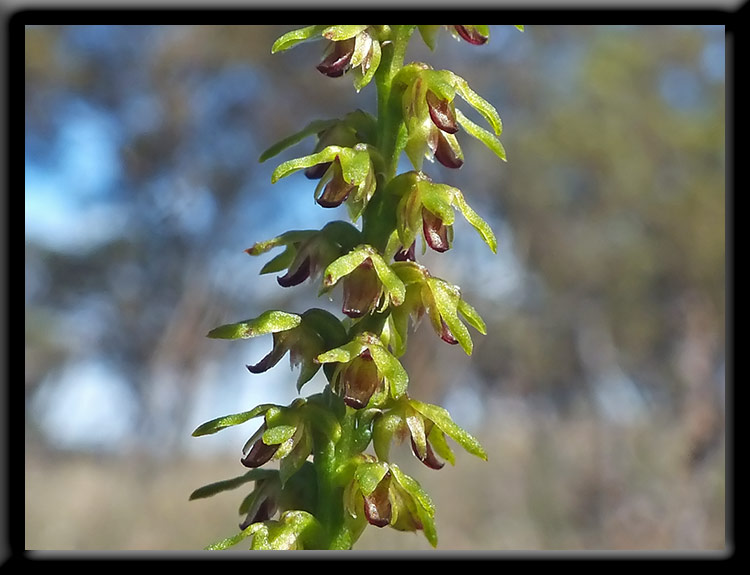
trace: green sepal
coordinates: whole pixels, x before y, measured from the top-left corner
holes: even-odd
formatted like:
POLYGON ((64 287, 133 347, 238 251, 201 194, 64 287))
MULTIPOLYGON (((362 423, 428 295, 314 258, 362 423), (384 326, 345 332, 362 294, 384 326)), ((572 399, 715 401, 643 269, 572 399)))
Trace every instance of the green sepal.
POLYGON ((484 144, 503 161, 507 161, 505 150, 500 140, 488 131, 468 119, 458 108, 456 111, 456 118, 458 123, 462 127, 472 136, 480 141, 484 144))
POLYGON ((366 347, 361 338, 356 338, 348 343, 321 354, 315 360, 321 364, 326 363, 347 363, 362 353, 362 352, 366 347))
POLYGON ((257 468, 249 470, 246 474, 230 479, 220 481, 203 486, 197 489, 189 496, 189 500, 195 500, 210 497, 218 493, 235 489, 251 481, 258 481, 274 475, 276 471, 257 468))
POLYGON ((212 338, 228 339, 249 338, 292 329, 298 326, 302 318, 298 315, 276 310, 270 310, 265 312, 256 318, 246 320, 236 323, 228 324, 220 326, 210 331, 206 336, 212 338))
POLYGON ((205 550, 224 550, 237 544, 248 537, 256 534, 257 532, 266 527, 261 523, 254 523, 235 535, 210 545, 205 548, 205 550))
POLYGON ((424 459, 426 455, 427 443, 424 421, 421 415, 414 409, 409 406, 405 409, 404 418, 417 451, 417 454, 420 459, 424 459))
MULTIPOLYGON (((442 319, 446 324, 467 355, 471 355, 473 349, 473 345, 469 331, 459 318, 457 308, 461 296, 456 287, 438 278, 429 278, 426 280, 432 294, 436 309, 442 319)), ((434 327, 439 328, 440 325, 438 321, 434 327)))
POLYGON ((405 394, 409 382, 408 374, 397 358, 387 351, 383 344, 373 344, 368 346, 373 359, 379 372, 383 375, 389 385, 391 398, 397 399, 405 394))
POLYGON ((394 478, 403 489, 413 498, 416 505, 416 511, 426 538, 433 547, 437 546, 438 539, 434 519, 435 510, 434 505, 430 497, 417 481, 402 472, 396 464, 391 464, 390 469, 394 478))
POLYGON ((389 412, 382 415, 375 420, 373 426, 372 440, 374 449, 376 454, 381 461, 388 461, 390 452, 390 448, 393 436, 397 433, 402 424, 402 417, 396 413, 389 412))
POLYGON ((351 151, 351 149, 338 146, 328 146, 319 152, 309 155, 289 160, 279 165, 272 174, 271 179, 272 183, 276 183, 280 179, 298 170, 308 168, 323 163, 332 162, 338 156, 344 154, 345 149, 351 151))
POLYGON ((515 25, 515 26, 519 31, 524 32, 524 25, 515 25))
POLYGON ((279 465, 279 476, 282 489, 287 482, 305 463, 312 450, 312 438, 305 428, 300 430, 301 435, 289 453, 284 456, 279 465))
POLYGON ((291 438, 297 430, 298 425, 282 425, 284 424, 266 429, 262 437, 263 442, 267 445, 272 445, 281 444, 291 438))
POLYGON ((446 435, 437 425, 434 424, 427 438, 431 445, 436 455, 447 461, 452 465, 455 465, 455 455, 445 439, 446 435))
POLYGON ((456 189, 453 198, 453 202, 456 208, 461 212, 464 217, 477 231, 485 242, 495 254, 497 250, 497 240, 491 228, 468 204, 465 200, 462 193, 456 189))
POLYGON ((279 408, 280 406, 273 404, 262 404, 249 411, 225 416, 212 420, 201 425, 193 431, 192 436, 196 437, 213 434, 225 428, 241 424, 251 419, 265 414, 270 410, 279 408))
POLYGON ((321 34, 326 38, 333 41, 339 41, 348 39, 358 35, 361 32, 368 28, 368 25, 335 25, 326 27, 321 34))
POLYGON ((361 463, 356 469, 354 476, 363 494, 367 496, 371 494, 389 471, 389 465, 381 461, 369 462, 361 463))
POLYGON ((459 444, 468 452, 484 460, 487 460, 487 455, 478 440, 454 422, 447 410, 439 406, 423 403, 417 400, 410 398, 408 401, 410 405, 427 419, 431 420, 440 430, 459 444))
POLYGON ((271 51, 272 54, 289 49, 299 43, 320 37, 323 31, 327 29, 328 25, 316 25, 294 30, 283 35, 274 42, 271 51))
POLYGON ((437 35, 441 25, 418 25, 417 27, 421 37, 430 50, 434 51, 436 46, 437 39, 437 35))
POLYGON ((371 50, 369 66, 364 73, 361 72, 361 68, 359 67, 354 70, 355 75, 353 83, 357 92, 359 92, 370 83, 376 72, 380 64, 382 53, 380 43, 377 41, 373 40, 371 50))
POLYGON ((305 241, 319 232, 315 230, 292 230, 268 240, 257 242, 252 246, 244 251, 250 255, 256 256, 267 252, 276 247, 305 241))
POLYGON ((262 275, 279 272, 289 267, 293 262, 296 255, 296 250, 291 246, 287 246, 284 251, 267 262, 261 269, 259 273, 262 275))
POLYGON ((468 323, 483 335, 486 335, 486 325, 474 308, 463 299, 460 299, 458 303, 458 310, 468 323))
POLYGON ((502 131, 502 121, 495 108, 488 102, 471 89, 465 79, 455 74, 449 71, 453 85, 460 96, 483 116, 492 127, 498 137, 502 131))
POLYGON ((258 161, 261 163, 277 155, 284 150, 298 143, 304 139, 312 135, 317 134, 331 127, 336 124, 339 120, 315 120, 306 125, 303 129, 277 142, 262 153, 258 161))

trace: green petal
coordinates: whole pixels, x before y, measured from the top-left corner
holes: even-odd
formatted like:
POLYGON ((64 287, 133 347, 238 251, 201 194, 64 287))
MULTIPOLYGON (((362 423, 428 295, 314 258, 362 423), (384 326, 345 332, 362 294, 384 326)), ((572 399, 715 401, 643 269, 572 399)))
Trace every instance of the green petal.
POLYGON ((241 424, 251 419, 264 414, 270 409, 280 407, 273 404, 262 404, 249 411, 225 416, 212 420, 201 425, 193 431, 192 436, 196 437, 206 435, 213 434, 225 428, 241 424))
POLYGON ((515 26, 519 31, 524 32, 524 25, 515 25, 515 26))
POLYGON ((505 150, 501 142, 492 134, 483 128, 474 123, 465 116, 460 110, 456 109, 456 117, 459 124, 472 136, 479 140, 484 144, 503 161, 507 161, 505 150))
POLYGON ((272 54, 289 49, 297 44, 320 36, 321 34, 327 27, 326 25, 314 25, 288 32, 276 40, 273 45, 271 50, 272 54))
POLYGON ((405 420, 410 432, 413 441, 417 449, 418 454, 421 459, 425 458, 427 448, 424 421, 421 415, 417 411, 412 408, 407 407, 405 420))
POLYGON ((259 162, 264 162, 284 150, 298 143, 304 139, 312 135, 317 134, 331 127, 337 123, 337 120, 317 120, 311 122, 301 130, 281 140, 263 152, 259 158, 259 162))
POLYGON ((487 461, 487 455, 478 440, 458 425, 454 423, 448 411, 439 406, 423 403, 413 399, 409 399, 409 404, 426 418, 430 420, 443 432, 454 440, 468 452, 487 461))
POLYGON ((497 240, 491 228, 466 202, 461 192, 456 190, 453 200, 456 207, 470 224, 476 229, 482 238, 494 254, 497 250, 497 240))
POLYGON ((288 268, 293 262, 297 252, 292 246, 288 246, 285 250, 267 262, 260 270, 260 275, 278 272, 288 268))
POLYGON ((265 312, 256 318, 245 320, 241 322, 219 326, 208 333, 206 337, 224 339, 233 339, 242 338, 244 339, 266 334, 289 330, 298 326, 302 318, 298 315, 276 310, 270 310, 265 312))
POLYGON ((447 461, 452 465, 455 465, 455 457, 452 450, 446 441, 444 432, 442 432, 435 424, 428 436, 428 439, 436 455, 447 461))

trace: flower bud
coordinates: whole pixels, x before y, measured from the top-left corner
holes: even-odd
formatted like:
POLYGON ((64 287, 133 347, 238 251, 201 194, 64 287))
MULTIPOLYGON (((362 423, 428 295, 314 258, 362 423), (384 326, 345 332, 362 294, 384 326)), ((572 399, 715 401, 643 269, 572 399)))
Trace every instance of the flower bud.
POLYGON ((347 71, 355 48, 355 38, 350 38, 345 40, 333 42, 329 52, 317 67, 320 72, 330 77, 340 77, 347 71))

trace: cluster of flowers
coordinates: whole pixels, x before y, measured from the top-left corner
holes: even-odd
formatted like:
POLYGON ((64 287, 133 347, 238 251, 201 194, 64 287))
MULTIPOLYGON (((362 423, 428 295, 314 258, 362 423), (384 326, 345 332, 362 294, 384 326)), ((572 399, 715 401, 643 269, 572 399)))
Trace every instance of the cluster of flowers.
MULTIPOLYGON (((473 226, 494 253, 497 246, 493 231, 469 206, 459 188, 434 182, 422 169, 424 158, 455 170, 465 162, 457 135, 462 128, 504 160, 506 154, 498 138, 503 126, 495 109, 471 89, 464 79, 447 70, 435 70, 425 63, 412 63, 402 67, 391 79, 404 133, 401 144, 414 169, 391 178, 385 177, 387 160, 378 146, 378 119, 360 109, 336 120, 315 121, 268 149, 260 158, 262 162, 309 137, 317 138, 311 154, 281 163, 272 174, 272 183, 300 170, 317 183, 313 197, 323 209, 345 205, 352 223, 334 220, 319 230, 293 230, 254 245, 245 251, 254 257, 283 247, 262 269, 260 274, 277 273, 279 286, 287 288, 309 281, 320 281, 320 295, 342 285, 344 322, 323 309, 312 309, 300 315, 277 310, 211 330, 209 338, 236 339, 272 334, 272 350, 247 370, 257 374, 272 368, 288 353, 292 367, 299 366, 298 391, 323 367, 329 384, 324 393, 297 400, 289 406, 262 405, 250 411, 215 419, 195 429, 194 436, 204 435, 263 416, 263 423, 247 442, 241 463, 252 470, 238 478, 199 489, 192 498, 204 497, 254 481, 256 486, 241 506, 241 533, 211 548, 225 548, 253 535, 253 548, 314 548, 323 528, 316 517, 315 499, 321 474, 315 472, 315 441, 340 442, 343 428, 330 399, 337 397, 345 410, 354 410, 356 422, 347 441, 351 455, 338 472, 348 522, 422 532, 435 546, 434 506, 417 481, 403 473, 389 458, 390 444, 409 438, 414 455, 429 468, 438 469, 455 458, 445 438, 449 437, 471 453, 486 460, 485 452, 475 438, 455 424, 445 409, 412 399, 407 393, 408 377, 398 358, 405 353, 408 331, 426 315, 437 336, 471 354, 473 344, 466 323, 484 335, 485 324, 457 287, 433 275, 416 260, 416 243, 441 253, 451 249, 456 210, 473 226), (383 245, 376 248, 356 225, 378 193, 384 219, 392 226, 383 245), (489 124, 491 132, 470 121, 456 106, 456 96, 476 110, 489 124), (259 469, 268 461, 279 461, 279 470, 259 469), (372 441, 376 455, 362 453, 372 441)), ((350 74, 358 92, 374 78, 392 31, 390 26, 310 26, 279 37, 271 50, 278 53, 306 40, 324 39, 329 42, 317 70, 331 78, 350 74)), ((478 46, 489 39, 488 26, 445 26, 455 37, 478 46)), ((438 26, 417 26, 429 48, 434 48, 438 26)))

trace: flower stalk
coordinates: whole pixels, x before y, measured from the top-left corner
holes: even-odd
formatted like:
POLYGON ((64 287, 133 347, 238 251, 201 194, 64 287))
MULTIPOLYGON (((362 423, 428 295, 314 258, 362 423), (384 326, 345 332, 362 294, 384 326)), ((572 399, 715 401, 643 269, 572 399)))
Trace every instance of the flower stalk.
MULTIPOLYGON (((284 406, 267 404, 206 422, 192 433, 200 437, 262 416, 263 421, 247 441, 239 463, 247 470, 244 475, 199 488, 190 499, 255 484, 240 506, 240 532, 208 547, 223 550, 250 537, 251 549, 351 549, 367 525, 421 532, 436 547, 435 505, 416 479, 407 476, 391 458, 390 444, 408 439, 414 456, 431 471, 456 463, 448 438, 482 460, 488 456, 477 440, 453 422, 445 409, 419 401, 408 394, 409 377, 399 359, 406 352, 409 324, 416 326, 425 314, 440 340, 471 354, 473 346, 468 325, 484 335, 486 325, 454 284, 433 276, 418 260, 417 242, 441 254, 452 248, 455 211, 460 211, 495 253, 496 239, 489 226, 471 209, 459 189, 436 182, 421 169, 425 157, 449 169, 459 169, 465 160, 459 144, 464 132, 480 140, 503 161, 506 154, 498 138, 502 124, 496 110, 455 73, 418 62, 404 64, 408 44, 416 30, 432 50, 441 26, 386 25, 317 25, 291 31, 275 41, 271 52, 284 51, 302 43, 320 39, 325 45, 316 71, 329 79, 350 75, 357 93, 372 82, 376 91, 377 116, 358 110, 333 120, 316 120, 267 149, 259 159, 263 162, 309 137, 318 138, 310 154, 283 162, 273 172, 272 183, 301 170, 309 180, 318 180, 313 195, 321 209, 346 205, 351 222, 333 221, 320 230, 292 230, 244 250, 253 257, 283 247, 260 271, 276 274, 281 289, 296 289, 307 281, 320 281, 319 296, 343 285, 342 318, 316 307, 300 314, 271 309, 254 318, 217 327, 207 334, 211 338, 240 339, 271 335, 273 344, 266 356, 246 366, 253 375, 274 368, 288 352, 291 367, 300 366, 297 391, 321 371, 327 380, 324 391, 284 406), (491 131, 472 123, 455 105, 456 95, 483 115, 491 131), (399 162, 404 152, 415 169, 398 175, 399 162)), ((489 41, 489 26, 442 26, 453 36, 475 47, 489 41)))

